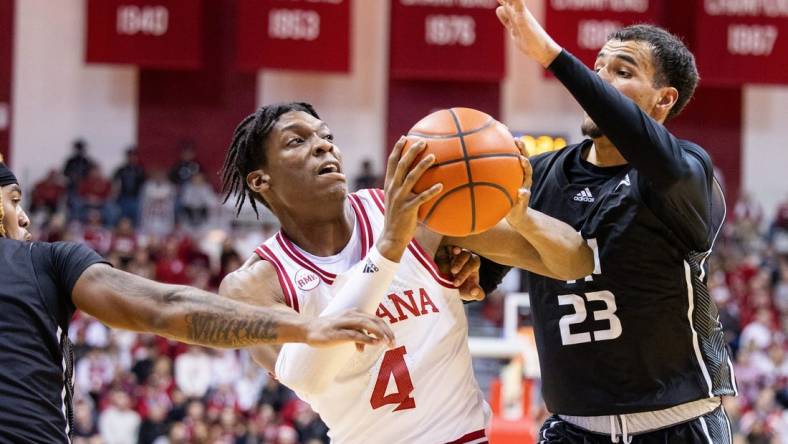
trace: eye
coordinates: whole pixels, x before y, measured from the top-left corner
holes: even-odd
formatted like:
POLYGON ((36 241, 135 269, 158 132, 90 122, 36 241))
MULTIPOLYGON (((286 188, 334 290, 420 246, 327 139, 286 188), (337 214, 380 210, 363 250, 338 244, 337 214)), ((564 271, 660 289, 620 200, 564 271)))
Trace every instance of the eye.
POLYGON ((333 142, 334 140, 334 135, 332 134, 328 134, 323 137, 326 141, 333 142))
POLYGON ((289 139, 287 143, 287 146, 296 146, 302 144, 304 141, 305 140, 299 137, 294 137, 290 139, 289 139))
POLYGON ((632 76, 633 75, 629 72, 624 70, 620 70, 616 73, 620 76, 626 78, 631 78, 632 76))
POLYGON ((598 73, 600 72, 602 68, 600 67, 595 67, 594 70, 594 72, 598 73))

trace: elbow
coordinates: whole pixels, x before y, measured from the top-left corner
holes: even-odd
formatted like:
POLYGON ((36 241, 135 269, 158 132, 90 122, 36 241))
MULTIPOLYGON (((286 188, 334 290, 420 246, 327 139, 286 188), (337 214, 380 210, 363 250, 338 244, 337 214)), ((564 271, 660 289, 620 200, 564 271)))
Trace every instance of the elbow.
POLYGON ((570 259, 560 270, 556 270, 556 277, 565 281, 578 280, 590 275, 593 274, 595 267, 593 251, 585 244, 582 249, 574 255, 570 259))

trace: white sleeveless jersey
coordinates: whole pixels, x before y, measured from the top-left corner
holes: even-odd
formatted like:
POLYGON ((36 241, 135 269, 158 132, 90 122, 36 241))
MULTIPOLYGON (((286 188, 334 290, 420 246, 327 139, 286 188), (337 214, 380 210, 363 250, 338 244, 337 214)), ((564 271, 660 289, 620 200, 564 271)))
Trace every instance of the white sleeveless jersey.
MULTIPOLYGON (((340 444, 451 443, 487 443, 485 431, 489 420, 489 409, 474 377, 467 339, 467 321, 458 291, 441 275, 432 258, 413 240, 401 260, 399 270, 377 310, 377 316, 389 322, 396 336, 396 346, 390 350, 385 346, 368 347, 343 369, 327 391, 318 395, 297 394, 317 411, 328 426, 332 442, 340 444)), ((350 268, 345 260, 344 270, 322 270, 293 244, 284 233, 279 232, 255 250, 257 254, 274 265, 288 305, 304 315, 316 316, 324 309, 343 280, 343 272, 350 268)), ((364 190, 348 196, 357 218, 351 243, 340 254, 363 258, 383 229, 383 192, 379 190, 364 190)))

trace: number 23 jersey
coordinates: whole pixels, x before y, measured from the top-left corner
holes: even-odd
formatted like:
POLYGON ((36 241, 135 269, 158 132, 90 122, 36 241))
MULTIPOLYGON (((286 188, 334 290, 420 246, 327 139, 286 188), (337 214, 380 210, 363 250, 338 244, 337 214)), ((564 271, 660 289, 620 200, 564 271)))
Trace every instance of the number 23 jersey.
MULTIPOLYGON (((580 162, 581 149, 588 145, 580 144, 533 158, 534 178, 531 207, 567 223, 580 232, 594 251, 595 267, 593 274, 577 281, 560 281, 529 273, 529 290, 543 382, 543 394, 549 410, 554 413, 579 416, 598 416, 659 410, 703 398, 736 394, 733 370, 724 339, 717 309, 705 286, 705 259, 710 252, 693 252, 650 204, 637 170, 629 167, 619 168, 588 185, 569 180, 566 173, 580 162)), ((711 177, 711 164, 699 147, 693 154, 704 162, 710 187, 718 187, 711 177)), ((724 206, 720 190, 712 189, 709 195, 715 197, 709 205, 724 206)), ((716 228, 721 225, 724 210, 720 209, 711 226, 716 228)))
MULTIPOLYGON (((414 240, 403 255, 397 274, 378 307, 376 315, 389 323, 396 336, 396 346, 391 349, 381 346, 369 347, 355 355, 325 392, 318 394, 296 393, 309 403, 329 427, 329 435, 334 443, 464 443, 479 444, 487 442, 485 431, 488 421, 489 411, 474 376, 467 339, 467 320, 458 291, 441 275, 432 259, 414 240)), ((348 197, 356 216, 355 228, 348 245, 337 255, 330 258, 319 258, 302 251, 281 232, 268 240, 255 251, 275 266, 288 305, 305 315, 317 317, 343 283, 343 273, 365 256, 383 228, 383 193, 379 190, 363 190, 348 197)))

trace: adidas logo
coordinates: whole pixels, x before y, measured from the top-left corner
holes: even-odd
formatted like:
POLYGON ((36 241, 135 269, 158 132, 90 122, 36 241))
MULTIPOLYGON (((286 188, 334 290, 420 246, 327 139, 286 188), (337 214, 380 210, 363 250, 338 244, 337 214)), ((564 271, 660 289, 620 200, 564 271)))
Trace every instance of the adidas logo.
POLYGON ((379 268, 369 259, 367 259, 365 266, 363 270, 363 273, 374 273, 379 271, 379 268))
POLYGON ((585 189, 576 194, 573 198, 574 201, 593 203, 595 200, 593 196, 588 187, 585 188, 585 189))

